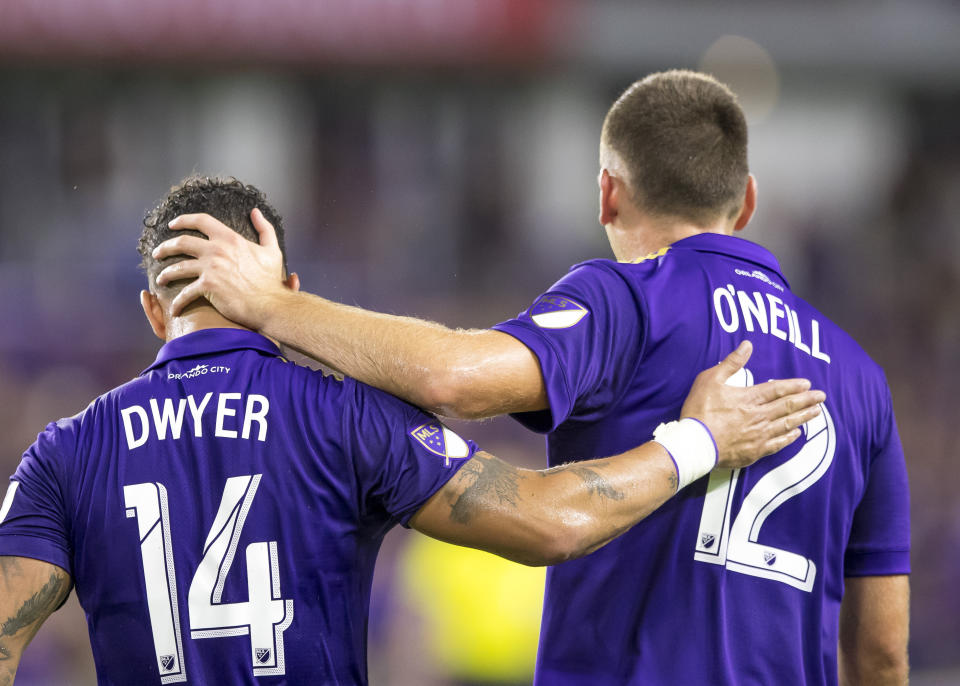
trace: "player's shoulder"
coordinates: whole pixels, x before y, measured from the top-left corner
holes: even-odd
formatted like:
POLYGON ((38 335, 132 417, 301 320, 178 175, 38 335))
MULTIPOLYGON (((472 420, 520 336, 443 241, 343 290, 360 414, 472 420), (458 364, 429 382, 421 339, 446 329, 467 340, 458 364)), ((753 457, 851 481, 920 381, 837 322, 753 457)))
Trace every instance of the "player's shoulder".
POLYGON ((806 300, 795 296, 811 319, 816 320, 824 338, 829 340, 829 345, 838 351, 837 358, 842 364, 843 372, 846 377, 858 377, 873 384, 879 389, 886 389, 887 384, 885 372, 882 367, 848 331, 806 300))
POLYGON ((823 336, 829 337, 831 345, 838 348, 842 351, 840 357, 844 365, 854 365, 871 374, 883 374, 882 368, 872 358, 860 343, 842 326, 809 301, 791 290, 787 291, 787 301, 793 309, 799 311, 804 317, 817 321, 817 326, 823 336))
POLYGON ((573 264, 568 271, 554 286, 551 290, 555 291, 566 292, 572 295, 581 295, 588 298, 592 296, 608 297, 612 291, 622 290, 627 291, 634 287, 634 281, 626 264, 605 258, 597 258, 573 264))
POLYGON ((607 281, 617 280, 631 287, 642 286, 645 282, 661 278, 674 272, 675 268, 684 266, 688 263, 695 264, 697 260, 689 258, 688 251, 674 250, 668 246, 656 251, 631 260, 615 260, 603 258, 594 259, 576 264, 571 268, 570 273, 578 273, 581 277, 607 281))
POLYGON ((265 361, 261 371, 277 386, 290 389, 296 394, 305 394, 313 399, 317 404, 318 409, 322 407, 325 411, 338 410, 344 412, 362 411, 374 407, 387 415, 404 416, 419 412, 418 408, 386 392, 339 373, 323 369, 316 369, 281 358, 276 358, 265 361))
POLYGON ((115 402, 115 395, 118 387, 93 399, 82 409, 74 415, 51 421, 38 435, 33 447, 34 452, 48 459, 57 459, 69 461, 91 444, 97 432, 95 426, 103 419, 105 408, 115 402))

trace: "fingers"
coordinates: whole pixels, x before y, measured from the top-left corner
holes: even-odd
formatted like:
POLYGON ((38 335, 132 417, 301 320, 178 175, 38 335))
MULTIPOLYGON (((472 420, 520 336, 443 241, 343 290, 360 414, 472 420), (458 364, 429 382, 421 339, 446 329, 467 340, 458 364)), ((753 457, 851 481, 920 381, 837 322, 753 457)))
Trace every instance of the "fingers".
POLYGON ((182 235, 168 240, 162 243, 155 248, 152 253, 153 258, 158 260, 177 255, 187 255, 193 257, 198 257, 206 250, 211 248, 211 241, 196 236, 188 235, 182 235))
POLYGON ((801 429, 797 428, 787 433, 768 440, 763 444, 761 457, 769 456, 782 450, 798 439, 802 433, 801 429))
POLYGON ((192 229, 200 232, 212 239, 217 238, 226 239, 237 236, 236 232, 215 218, 208 214, 204 213, 198 213, 194 214, 187 214, 181 215, 169 222, 168 227, 172 230, 192 229))
POLYGON ((279 247, 274 227, 267 220, 257 207, 251 213, 251 220, 253 225, 259 236, 259 242, 262 247, 279 247))
POLYGON ((737 348, 725 357, 715 368, 719 381, 724 382, 745 366, 752 353, 752 342, 745 340, 739 344, 737 348))
POLYGON ((822 410, 819 404, 814 406, 805 408, 780 419, 773 421, 774 433, 779 434, 789 433, 805 424, 820 415, 822 410))
POLYGON ((186 259, 168 266, 159 273, 156 280, 157 286, 166 286, 171 283, 180 280, 199 277, 203 271, 203 267, 198 259, 186 259))
POLYGON ((822 410, 818 404, 790 414, 782 418, 772 421, 768 430, 770 437, 764 440, 760 448, 762 454, 758 457, 763 457, 776 453, 790 445, 802 435, 802 426, 820 414, 822 410))
POLYGON ((791 378, 793 379, 773 380, 754 386, 749 387, 747 390, 751 395, 754 400, 760 404, 764 404, 789 395, 802 393, 810 388, 811 384, 808 379, 798 378, 791 378))
POLYGON ((772 420, 797 413, 812 408, 817 410, 813 416, 819 414, 819 404, 825 401, 826 397, 824 392, 816 390, 792 394, 762 405, 766 418, 772 420))
POLYGON ((203 284, 198 280, 186 285, 181 292, 176 296, 171 304, 171 310, 172 316, 179 316, 189 304, 198 299, 204 297, 203 284))

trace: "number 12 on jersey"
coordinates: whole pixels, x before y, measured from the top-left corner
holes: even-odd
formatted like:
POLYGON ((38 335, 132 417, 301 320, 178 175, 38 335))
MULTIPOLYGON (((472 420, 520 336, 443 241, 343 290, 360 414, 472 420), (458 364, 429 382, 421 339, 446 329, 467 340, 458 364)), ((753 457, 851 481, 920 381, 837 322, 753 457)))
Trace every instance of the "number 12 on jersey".
MULTIPOLYGON (((190 585, 188 596, 191 637, 197 639, 250 635, 253 676, 283 675, 285 671, 283 634, 293 621, 293 600, 281 599, 277 547, 276 541, 250 543, 246 549, 248 598, 246 602, 222 603, 222 591, 236 553, 240 535, 261 479, 261 474, 227 479, 220 505, 204 545, 203 556, 190 585)), ((123 487, 128 517, 137 517, 148 608, 161 684, 183 682, 187 679, 184 661, 175 568, 172 550, 167 492, 161 483, 142 483, 123 487)))
MULTIPOLYGON (((826 406, 821 404, 821 414, 803 425, 806 442, 795 456, 771 470, 757 481, 743 499, 736 517, 731 518, 733 498, 742 469, 716 469, 711 473, 704 502, 694 556, 697 561, 724 566, 731 571, 781 582, 807 592, 812 591, 817 571, 815 562, 795 552, 763 544, 758 541, 761 528, 768 516, 789 499, 808 489, 824 475, 833 462, 836 445, 836 432, 832 417, 826 406)), ((754 380, 749 370, 743 369, 728 381, 731 385, 751 386, 754 380)))

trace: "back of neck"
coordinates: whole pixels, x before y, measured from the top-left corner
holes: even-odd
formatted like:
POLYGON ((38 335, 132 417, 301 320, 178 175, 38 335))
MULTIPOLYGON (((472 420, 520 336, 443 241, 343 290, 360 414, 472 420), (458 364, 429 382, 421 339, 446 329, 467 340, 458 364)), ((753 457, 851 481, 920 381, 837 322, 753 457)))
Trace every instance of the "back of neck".
POLYGON ((635 261, 656 253, 676 242, 688 237, 705 233, 732 234, 732 229, 724 224, 704 228, 681 222, 665 222, 645 224, 628 228, 613 225, 606 226, 607 235, 613 251, 617 259, 624 262, 635 261))
POLYGON ((168 318, 166 325, 166 337, 168 341, 200 330, 216 328, 229 328, 246 330, 246 328, 226 318, 210 305, 203 304, 188 307, 181 315, 168 318))

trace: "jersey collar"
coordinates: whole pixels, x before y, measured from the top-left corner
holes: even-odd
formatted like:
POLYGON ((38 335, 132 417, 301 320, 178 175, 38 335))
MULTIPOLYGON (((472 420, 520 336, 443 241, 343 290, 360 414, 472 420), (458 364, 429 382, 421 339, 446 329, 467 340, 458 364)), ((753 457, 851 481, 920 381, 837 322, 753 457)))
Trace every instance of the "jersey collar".
POLYGON ((789 284, 783 275, 780 265, 776 257, 767 249, 755 243, 731 235, 711 233, 702 233, 679 240, 671 245, 671 249, 691 249, 702 252, 710 252, 734 257, 757 265, 774 272, 789 289, 789 284))
POLYGON ((168 342, 162 346, 154 363, 147 368, 144 373, 162 366, 172 360, 206 355, 244 349, 251 349, 273 356, 282 357, 281 352, 277 346, 264 336, 249 330, 222 328, 205 329, 181 336, 168 342))

